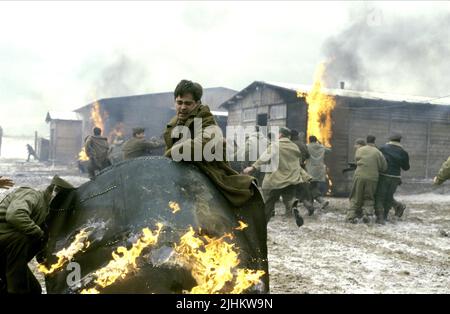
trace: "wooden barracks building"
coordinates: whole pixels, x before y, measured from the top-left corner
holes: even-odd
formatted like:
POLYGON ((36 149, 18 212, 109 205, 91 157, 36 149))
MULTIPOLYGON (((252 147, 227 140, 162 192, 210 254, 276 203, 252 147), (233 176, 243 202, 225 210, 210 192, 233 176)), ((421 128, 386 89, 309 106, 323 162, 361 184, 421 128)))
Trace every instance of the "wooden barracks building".
MULTIPOLYGON (((403 181, 410 184, 427 182, 434 177, 443 161, 447 159, 450 154, 450 100, 440 99, 434 101, 424 97, 412 97, 386 94, 382 93, 354 91, 342 89, 326 89, 323 93, 335 97, 336 105, 332 113, 332 152, 326 155, 326 162, 333 185, 332 194, 337 195, 346 195, 350 191, 352 172, 342 173, 348 162, 354 162, 354 142, 356 138, 371 134, 377 137, 377 145, 381 145, 388 141, 389 133, 398 132, 403 135, 402 144, 409 153, 410 157, 411 169, 403 174, 403 181)), ((219 106, 228 111, 228 125, 236 125, 249 126, 255 125, 266 126, 285 126, 306 133, 307 127, 307 105, 305 97, 297 97, 297 91, 307 92, 311 89, 307 86, 283 83, 255 81, 219 106)))

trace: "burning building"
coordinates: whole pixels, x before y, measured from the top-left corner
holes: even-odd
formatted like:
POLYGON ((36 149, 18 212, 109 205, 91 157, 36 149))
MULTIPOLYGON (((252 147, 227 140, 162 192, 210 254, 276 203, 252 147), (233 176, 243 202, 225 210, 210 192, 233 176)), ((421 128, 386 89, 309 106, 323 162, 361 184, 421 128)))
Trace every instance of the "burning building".
POLYGON ((398 132, 403 135, 402 144, 409 153, 411 169, 403 174, 404 184, 415 184, 427 182, 434 177, 443 161, 448 158, 450 142, 450 103, 442 99, 433 100, 425 97, 397 95, 382 93, 346 90, 341 84, 341 89, 326 89, 319 85, 309 86, 272 82, 255 81, 220 106, 228 111, 228 125, 256 126, 285 126, 302 132, 306 135, 316 135, 321 142, 333 150, 325 159, 332 185, 332 194, 337 195, 347 195, 351 187, 352 172, 342 173, 348 162, 354 162, 354 140, 359 137, 365 137, 370 134, 376 136, 378 145, 384 144, 391 133, 398 132))
MULTIPOLYGON (((83 122, 82 132, 83 138, 92 133, 92 128, 95 126, 102 128, 104 136, 108 137, 109 141, 113 140, 115 136, 121 135, 126 138, 131 137, 133 127, 145 127, 147 137, 161 137, 167 122, 175 115, 174 106, 173 92, 165 92, 159 93, 101 99, 80 108, 75 111, 81 115, 83 122)), ((205 88, 203 92, 202 102, 210 107, 211 110, 217 111, 220 104, 234 95, 237 91, 226 88, 218 87, 216 88, 205 88)), ((227 113, 222 111, 215 115, 220 117, 227 113)))

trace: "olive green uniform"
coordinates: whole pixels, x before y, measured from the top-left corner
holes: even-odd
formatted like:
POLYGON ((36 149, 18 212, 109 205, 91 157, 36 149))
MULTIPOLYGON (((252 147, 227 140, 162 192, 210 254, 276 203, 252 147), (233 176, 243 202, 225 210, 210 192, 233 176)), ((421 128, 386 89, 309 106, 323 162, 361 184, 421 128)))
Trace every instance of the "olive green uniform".
POLYGON ((436 184, 440 185, 441 184, 445 182, 446 180, 450 179, 450 158, 449 156, 448 160, 443 163, 436 177, 436 184))
POLYGON ((6 291, 9 293, 41 293, 41 286, 28 267, 28 264, 33 257, 43 249, 46 242, 45 221, 49 212, 53 187, 58 187, 60 192, 75 189, 72 185, 59 177, 55 176, 46 191, 40 191, 27 187, 20 187, 10 192, 0 203, 0 294, 6 291))
POLYGON ((323 205, 325 205, 325 201, 323 197, 326 192, 327 187, 326 183, 327 179, 327 174, 326 167, 324 159, 326 153, 331 151, 331 149, 326 147, 319 143, 315 142, 307 144, 307 146, 310 156, 306 161, 306 169, 308 173, 313 177, 312 181, 310 185, 310 191, 312 199, 318 202, 323 205))
POLYGON ((152 142, 147 140, 143 138, 139 138, 133 137, 124 143, 122 147, 123 157, 125 160, 139 157, 143 156, 147 156, 151 155, 152 150, 160 147, 160 144, 156 142, 152 142))
POLYGON ((44 222, 49 210, 49 204, 50 196, 43 191, 39 191, 26 187, 20 187, 9 194, 1 201, 0 206, 0 275, 4 285, 6 281, 7 293, 41 293, 41 289, 40 285, 28 267, 28 262, 42 249, 44 244, 43 240, 44 232, 41 227, 44 222))
POLYGON ((265 164, 274 159, 274 155, 278 152, 278 167, 272 172, 266 173, 262 184, 263 192, 266 204, 266 217, 269 219, 274 213, 274 207, 280 196, 282 196, 284 204, 286 208, 286 212, 289 213, 297 200, 296 196, 298 185, 309 181, 311 178, 300 165, 301 157, 301 153, 297 145, 286 137, 282 137, 277 144, 272 142, 268 148, 252 166, 258 170, 265 164))
POLYGON ((92 135, 86 138, 85 147, 85 151, 89 159, 88 170, 89 176, 92 180, 95 175, 95 171, 99 171, 111 165, 110 164, 108 157, 109 146, 106 137, 92 135))
POLYGON ((376 147, 369 145, 357 149, 355 153, 355 159, 357 167, 354 174, 350 198, 350 203, 351 205, 347 217, 348 220, 352 220, 358 217, 371 214, 373 209, 375 199, 374 199, 377 187, 379 172, 386 171, 387 167, 387 163, 383 155, 376 147))

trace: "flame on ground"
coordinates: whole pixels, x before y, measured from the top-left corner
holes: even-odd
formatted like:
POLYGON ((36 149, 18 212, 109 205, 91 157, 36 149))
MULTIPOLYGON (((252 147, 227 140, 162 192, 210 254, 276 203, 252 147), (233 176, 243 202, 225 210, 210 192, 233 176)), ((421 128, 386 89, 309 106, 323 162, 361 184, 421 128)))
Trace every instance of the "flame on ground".
POLYGON ((137 270, 137 266, 136 261, 137 259, 145 248, 156 244, 163 225, 159 223, 157 225, 157 229, 153 232, 147 227, 142 230, 143 234, 132 246, 129 250, 125 247, 122 246, 117 248, 116 252, 112 252, 113 259, 104 267, 96 271, 94 275, 96 278, 95 282, 97 287, 82 290, 80 294, 87 294, 89 293, 94 294, 99 293, 98 287, 104 288, 114 283, 116 280, 125 278, 129 272, 137 270))
POLYGON ((228 243, 225 239, 233 239, 232 234, 226 234, 220 238, 211 238, 207 236, 197 236, 194 230, 191 226, 189 231, 180 238, 180 243, 175 246, 178 261, 186 266, 190 268, 192 276, 198 284, 188 293, 201 294, 228 293, 240 293, 259 282, 261 277, 265 272, 261 270, 237 269, 240 262, 233 244, 228 243))
POLYGON ((308 114, 307 137, 314 135, 324 145, 331 148, 332 128, 332 121, 331 114, 335 107, 336 103, 334 97, 327 95, 322 92, 323 82, 323 77, 326 66, 324 62, 319 64, 315 74, 314 82, 312 90, 308 94, 298 91, 296 96, 301 97, 306 96, 306 101, 308 104, 308 114))
POLYGON ((90 244, 88 238, 91 232, 87 232, 83 228, 75 237, 74 241, 70 244, 68 248, 64 248, 55 254, 58 258, 58 261, 54 264, 52 264, 49 269, 45 265, 41 264, 38 266, 38 270, 46 275, 53 273, 56 270, 64 266, 65 263, 71 260, 75 254, 88 248, 90 244))
POLYGON ((174 202, 175 201, 170 201, 169 203, 169 207, 172 211, 173 215, 174 214, 179 211, 181 210, 181 209, 178 203, 174 202))
POLYGON ((237 230, 242 230, 248 227, 248 224, 247 224, 242 221, 238 221, 239 225, 239 226, 234 229, 237 230))

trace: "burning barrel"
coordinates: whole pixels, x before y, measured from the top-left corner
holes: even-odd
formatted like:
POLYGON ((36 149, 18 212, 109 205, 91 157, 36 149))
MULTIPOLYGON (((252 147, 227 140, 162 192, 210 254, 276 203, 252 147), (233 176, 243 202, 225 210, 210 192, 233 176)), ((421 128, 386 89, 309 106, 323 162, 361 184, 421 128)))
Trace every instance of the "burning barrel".
POLYGON ((263 200, 258 192, 242 209, 233 207, 207 177, 194 166, 186 163, 178 163, 163 157, 142 157, 121 162, 103 170, 94 180, 86 183, 56 200, 57 208, 51 210, 48 220, 50 234, 46 252, 47 262, 39 268, 46 274, 47 293, 268 293, 269 282, 267 258, 266 229, 263 200))

